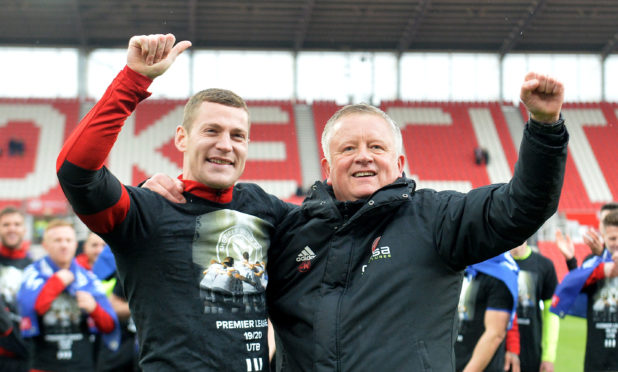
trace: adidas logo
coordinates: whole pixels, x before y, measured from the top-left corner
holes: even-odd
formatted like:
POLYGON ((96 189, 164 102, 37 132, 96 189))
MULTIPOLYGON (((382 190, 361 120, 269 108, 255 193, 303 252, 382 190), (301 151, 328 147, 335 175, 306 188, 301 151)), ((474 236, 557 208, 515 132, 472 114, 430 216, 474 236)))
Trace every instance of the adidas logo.
POLYGON ((316 257, 315 253, 313 252, 309 246, 305 246, 303 250, 299 253, 296 259, 297 262, 309 261, 316 257))

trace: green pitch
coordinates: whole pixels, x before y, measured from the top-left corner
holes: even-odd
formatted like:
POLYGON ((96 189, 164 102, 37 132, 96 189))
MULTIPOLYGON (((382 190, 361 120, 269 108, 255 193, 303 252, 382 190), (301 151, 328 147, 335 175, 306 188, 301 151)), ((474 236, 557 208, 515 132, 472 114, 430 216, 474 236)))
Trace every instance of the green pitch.
POLYGON ((583 372, 584 357, 586 340, 586 319, 571 316, 567 316, 560 321, 560 331, 555 366, 555 371, 583 372))

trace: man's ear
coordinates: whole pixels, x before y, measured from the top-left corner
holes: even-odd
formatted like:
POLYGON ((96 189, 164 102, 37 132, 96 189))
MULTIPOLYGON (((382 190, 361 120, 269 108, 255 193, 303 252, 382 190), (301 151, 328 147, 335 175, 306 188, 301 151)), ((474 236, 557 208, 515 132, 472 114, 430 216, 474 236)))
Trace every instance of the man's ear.
MULTIPOLYGON (((399 155, 397 161, 398 170, 399 176, 400 178, 403 174, 405 162, 405 156, 403 155, 399 155)), ((408 176, 409 178, 409 175, 408 176)))
POLYGON ((322 158, 324 159, 321 159, 321 167, 323 172, 326 176, 328 186, 329 185, 333 184, 332 183, 330 179, 330 165, 327 159, 326 158, 322 158))
POLYGON ((178 150, 182 152, 185 152, 187 148, 188 134, 184 126, 180 125, 178 125, 176 129, 175 138, 175 145, 178 150))

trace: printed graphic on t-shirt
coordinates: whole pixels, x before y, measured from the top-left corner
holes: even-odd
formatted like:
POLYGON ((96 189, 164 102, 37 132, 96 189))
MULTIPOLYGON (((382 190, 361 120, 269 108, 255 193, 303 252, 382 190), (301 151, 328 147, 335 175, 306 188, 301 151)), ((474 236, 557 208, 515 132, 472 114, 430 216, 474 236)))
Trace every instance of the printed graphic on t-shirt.
POLYGON ((518 277, 518 305, 517 303, 518 324, 529 325, 531 321, 531 317, 535 315, 535 309, 538 304, 538 297, 536 292, 537 286, 538 275, 532 272, 520 270, 518 277))
POLYGON ((75 299, 66 293, 61 293, 52 303, 50 309, 43 315, 42 320, 45 327, 46 333, 51 334, 80 333, 80 325, 81 312, 75 299))
POLYGON ((595 343, 600 347, 607 349, 616 349, 617 345, 616 337, 618 332, 618 318, 617 314, 618 296, 618 278, 610 278, 603 280, 591 298, 592 302, 592 314, 592 321, 589 320, 589 327, 593 326, 593 330, 589 330, 589 338, 596 339, 595 343))
POLYGON ((0 266, 0 293, 6 305, 13 308, 16 303, 16 299, 17 293, 20 287, 23 275, 23 271, 14 267, 10 266, 0 266))
POLYGON ((265 294, 267 283, 266 263, 272 225, 260 218, 231 210, 219 210, 197 217, 195 234, 192 246, 193 262, 201 268, 199 279, 200 296, 204 306, 203 311, 205 316, 212 320, 213 330, 228 335, 224 348, 227 353, 234 356, 229 362, 229 370, 253 372, 268 369, 267 320, 265 294))
POLYGON ((466 276, 463 281, 462 288, 460 295, 459 303, 458 307, 459 323, 460 328, 463 321, 470 321, 474 320, 475 316, 475 301, 477 297, 477 293, 479 289, 479 285, 478 281, 471 280, 470 278, 466 276))
POLYGON ((209 313, 240 312, 251 313, 265 311, 265 290, 267 283, 267 274, 265 270, 269 240, 268 233, 269 223, 253 216, 230 210, 220 210, 199 216, 196 225, 196 232, 193 244, 193 261, 204 269, 199 283, 201 295, 205 305, 204 312, 209 313))
POLYGON ((81 316, 81 311, 78 306, 75 298, 66 293, 61 293, 52 303, 50 309, 42 316, 42 323, 45 330, 44 341, 57 344, 57 351, 56 358, 59 360, 68 360, 73 358, 72 351, 73 342, 80 341, 84 338, 80 328, 81 316))
POLYGON ((592 297, 593 301, 592 310, 593 308, 593 320, 596 322, 611 322, 613 323, 618 322, 617 312, 618 298, 618 278, 612 278, 610 279, 605 279, 600 287, 592 297))

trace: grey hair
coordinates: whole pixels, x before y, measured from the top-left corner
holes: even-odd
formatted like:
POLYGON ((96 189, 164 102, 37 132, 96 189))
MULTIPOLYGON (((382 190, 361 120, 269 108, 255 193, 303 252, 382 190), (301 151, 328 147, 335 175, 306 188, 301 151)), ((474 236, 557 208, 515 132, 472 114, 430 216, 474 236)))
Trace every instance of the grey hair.
POLYGON ((389 124, 395 140, 395 148, 399 157, 403 152, 403 148, 401 130, 392 119, 392 118, 383 111, 376 107, 365 103, 361 103, 357 104, 347 105, 340 109, 328 120, 322 133, 321 144, 325 157, 330 165, 331 161, 330 144, 335 123, 345 116, 353 114, 369 114, 376 115, 383 118, 389 124))

